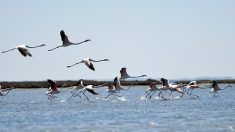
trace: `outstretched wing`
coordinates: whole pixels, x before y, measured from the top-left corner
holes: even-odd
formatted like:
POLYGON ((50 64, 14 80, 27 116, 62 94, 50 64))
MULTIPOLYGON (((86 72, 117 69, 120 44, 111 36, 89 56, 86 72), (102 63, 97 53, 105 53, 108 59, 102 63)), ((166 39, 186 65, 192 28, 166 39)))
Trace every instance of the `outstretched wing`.
POLYGON ((27 57, 27 55, 31 57, 32 57, 32 55, 29 51, 28 49, 20 47, 18 47, 19 52, 25 57, 27 57))
POLYGON ((87 87, 86 85, 86 90, 91 93, 95 95, 96 95, 100 94, 98 93, 94 90, 95 89, 91 87, 94 87, 92 85, 88 85, 87 87))
POLYGON ((161 80, 163 84, 163 86, 169 87, 168 80, 164 78, 161 78, 161 80))
POLYGON ((51 84, 49 85, 55 85, 56 83, 56 82, 50 79, 46 80, 51 84))
POLYGON ((60 31, 60 32, 62 43, 63 41, 63 44, 69 43, 69 40, 67 36, 63 30, 60 31))
POLYGON ((90 62, 86 62, 88 63, 85 63, 87 67, 94 71, 95 71, 95 69, 92 63, 90 62))
POLYGON ((219 90, 218 82, 217 81, 213 81, 212 84, 212 88, 213 86, 214 90, 219 90))
POLYGON ((121 76, 128 76, 126 69, 126 67, 122 67, 124 68, 121 68, 120 72, 121 76))

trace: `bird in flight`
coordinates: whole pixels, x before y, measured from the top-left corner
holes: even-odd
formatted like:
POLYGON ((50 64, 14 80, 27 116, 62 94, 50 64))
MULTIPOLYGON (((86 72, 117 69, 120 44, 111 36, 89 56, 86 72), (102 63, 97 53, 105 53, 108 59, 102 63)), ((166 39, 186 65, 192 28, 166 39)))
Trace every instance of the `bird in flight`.
POLYGON ((78 43, 74 43, 69 41, 68 37, 62 29, 60 32, 61 39, 63 43, 61 43, 63 44, 49 50, 47 51, 51 51, 61 47, 66 47, 72 45, 77 45, 87 42, 92 41, 89 39, 87 39, 78 43))
POLYGON ((30 46, 21 44, 22 45, 19 45, 11 49, 4 51, 3 51, 0 53, 5 53, 13 50, 18 49, 21 54, 25 57, 30 56, 28 57, 32 57, 32 55, 29 50, 28 48, 36 48, 45 46, 47 45, 43 44, 36 46, 32 46, 34 47, 30 46))
POLYGON ((124 79, 122 80, 129 78, 136 78, 143 77, 147 77, 147 75, 133 76, 131 76, 128 74, 126 69, 128 68, 124 67, 122 68, 121 68, 120 72, 119 79, 124 79))
POLYGON ((211 88, 212 86, 211 92, 213 92, 215 97, 215 92, 216 93, 221 90, 223 90, 227 88, 231 87, 233 86, 229 85, 223 88, 220 88, 217 81, 212 81, 212 83, 211 88))
POLYGON ((94 71, 95 71, 95 70, 94 66, 92 62, 98 62, 105 61, 109 61, 109 59, 98 60, 94 60, 90 58, 84 58, 86 59, 82 59, 81 61, 71 65, 67 66, 67 68, 69 68, 78 64, 83 63, 90 69, 94 71))

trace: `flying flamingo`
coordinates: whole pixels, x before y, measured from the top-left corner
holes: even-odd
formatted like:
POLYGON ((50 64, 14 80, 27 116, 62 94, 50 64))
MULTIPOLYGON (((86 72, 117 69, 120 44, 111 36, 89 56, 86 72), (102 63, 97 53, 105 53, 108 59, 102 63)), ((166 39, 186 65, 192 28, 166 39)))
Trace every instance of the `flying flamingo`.
POLYGON ((120 82, 119 78, 117 77, 115 77, 113 83, 109 85, 108 86, 108 90, 106 91, 110 93, 109 94, 107 97, 104 98, 108 98, 111 94, 112 95, 120 97, 122 97, 116 94, 117 93, 118 93, 122 90, 126 91, 129 90, 130 87, 132 87, 132 83, 127 89, 122 88, 120 82))
POLYGON ((57 97, 53 95, 61 93, 60 92, 57 88, 57 83, 54 81, 50 79, 46 80, 50 83, 50 87, 48 88, 48 92, 45 93, 50 96, 48 96, 48 99, 54 99, 57 97))
POLYGON ((71 87, 72 89, 71 93, 73 94, 71 96, 68 100, 68 101, 73 97, 79 96, 81 99, 81 96, 79 94, 81 93, 77 93, 79 90, 84 88, 85 86, 83 84, 83 79, 80 79, 77 83, 76 85, 71 87))
POLYGON ((94 60, 90 58, 84 58, 86 59, 82 59, 81 61, 71 65, 67 66, 67 68, 69 68, 78 64, 83 63, 90 69, 94 71, 95 71, 95 70, 94 66, 92 62, 98 62, 105 61, 109 61, 109 59, 98 60, 94 60))
POLYGON ((99 93, 96 92, 94 88, 96 88, 92 85, 88 85, 84 87, 81 92, 79 92, 79 94, 82 93, 83 93, 83 94, 86 98, 89 102, 89 99, 85 93, 87 91, 92 94, 94 95, 98 95, 99 93))
POLYGON ((130 76, 127 72, 126 67, 123 67, 122 69, 121 67, 120 74, 119 78, 124 80, 128 78, 135 78, 144 77, 148 77, 146 75, 134 76, 130 76))
POLYGON ((3 89, 2 88, 1 84, 0 86, 0 96, 5 96, 11 91, 9 90, 13 90, 11 88, 3 89), (5 93, 3 92, 8 91, 5 93))
POLYGON ((109 84, 108 86, 108 90, 105 91, 109 92, 108 96, 105 97, 105 99, 109 97, 111 95, 117 96, 118 97, 122 97, 116 94, 118 92, 114 89, 114 85, 113 84, 109 84))
POLYGON ((46 46, 45 44, 40 45, 32 47, 33 46, 24 45, 23 44, 16 46, 16 47, 9 50, 3 51, 0 53, 5 53, 13 50, 18 49, 21 54, 25 57, 30 56, 28 57, 32 57, 32 55, 28 49, 29 48, 35 48, 39 47, 46 46))
POLYGON ((213 92, 215 97, 215 92, 216 93, 221 90, 223 90, 229 87, 233 87, 230 85, 229 85, 223 88, 221 88, 218 86, 218 82, 216 81, 212 81, 212 87, 211 92, 213 92))
MULTIPOLYGON (((150 82, 149 89, 148 87, 147 91, 145 91, 147 95, 146 95, 145 99, 148 99, 152 97, 157 90, 158 90, 160 89, 156 86, 156 82, 152 82, 151 84, 150 82), (151 95, 151 93, 152 93, 152 94, 151 95)), ((160 93, 159 92, 159 94, 160 94, 160 93)), ((159 96, 159 95, 158 94, 158 96, 159 96)))
POLYGON ((63 43, 61 43, 63 44, 47 51, 51 51, 61 47, 66 47, 72 45, 76 45, 83 44, 81 43, 92 41, 89 39, 87 39, 81 42, 77 43, 73 43, 69 41, 68 37, 62 29, 60 32, 61 39, 63 43))
POLYGON ((121 85, 120 81, 118 77, 115 77, 114 79, 113 86, 114 84, 114 89, 116 92, 120 92, 122 90, 126 91, 129 90, 130 87, 132 87, 132 83, 127 89, 122 88, 121 85))
POLYGON ((169 82, 167 79, 163 78, 159 79, 162 81, 163 85, 162 90, 170 90, 171 91, 170 96, 174 90, 175 91, 182 94, 180 97, 183 97, 184 93, 182 89, 180 88, 184 86, 182 85, 183 86, 179 85, 170 83, 169 82))
MULTIPOLYGON (((89 99, 85 93, 87 91, 92 94, 94 95, 98 95, 99 93, 96 92, 95 89, 96 88, 102 87, 106 85, 107 84, 97 85, 99 86, 90 85, 84 86, 82 80, 80 80, 77 84, 76 90, 77 88, 77 90, 82 89, 80 92, 75 94, 74 96, 79 96, 81 98, 80 94, 82 93, 86 98, 89 102, 89 99)), ((70 97, 71 98, 73 95, 70 97)))
POLYGON ((200 87, 197 83, 196 81, 192 81, 188 84, 187 85, 186 87, 187 91, 185 91, 188 95, 192 95, 196 97, 200 97, 198 95, 192 94, 192 91, 195 89, 199 88, 203 88, 205 87, 200 87))

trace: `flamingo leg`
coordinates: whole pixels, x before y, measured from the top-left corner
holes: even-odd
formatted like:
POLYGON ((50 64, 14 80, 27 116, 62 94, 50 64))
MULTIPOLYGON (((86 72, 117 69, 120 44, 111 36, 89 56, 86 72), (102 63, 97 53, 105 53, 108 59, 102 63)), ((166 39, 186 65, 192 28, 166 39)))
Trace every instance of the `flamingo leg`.
POLYGON ((68 101, 73 97, 79 96, 81 99, 81 96, 79 94, 81 93, 75 93, 79 90, 76 89, 71 92, 72 94, 68 100, 68 101))
POLYGON ((150 98, 154 95, 156 91, 153 91, 151 95, 148 97, 150 98))
POLYGON ((161 89, 158 95, 160 99, 161 98, 165 100, 167 99, 165 98, 164 97, 162 91, 161 89))
POLYGON ((104 98, 106 99, 112 94, 110 93, 109 95, 104 98))
POLYGON ((113 93, 110 93, 106 98, 105 96, 105 100, 107 98, 111 95, 117 96, 118 97, 122 97, 118 95, 113 93))
POLYGON ((200 97, 198 95, 192 94, 193 88, 190 93, 190 95, 192 95, 196 97, 200 97))
POLYGON ((89 99, 86 95, 84 90, 83 92, 84 97, 85 96, 88 101, 89 101, 89 99))
POLYGON ((48 50, 49 51, 55 50, 56 49, 62 47, 62 45, 61 45, 59 46, 58 46, 52 49, 48 50))
POLYGON ((149 91, 145 91, 147 95, 146 94, 145 98, 146 100, 152 91, 148 92, 149 91))

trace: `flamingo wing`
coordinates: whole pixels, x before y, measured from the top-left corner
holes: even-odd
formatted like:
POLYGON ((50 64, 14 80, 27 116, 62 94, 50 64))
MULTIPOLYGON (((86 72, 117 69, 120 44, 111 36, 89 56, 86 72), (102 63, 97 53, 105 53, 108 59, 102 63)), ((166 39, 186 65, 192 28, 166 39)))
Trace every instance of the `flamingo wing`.
POLYGON ((94 95, 98 95, 98 94, 94 89, 92 86, 93 85, 88 85, 86 88, 86 90, 94 95))
POLYGON ((49 85, 55 85, 56 83, 56 82, 50 79, 46 80, 51 84, 49 85))
POLYGON ((85 63, 88 68, 94 71, 95 71, 94 65, 90 62, 87 62, 85 63))
POLYGON ((21 54, 25 57, 27 57, 27 55, 31 57, 32 57, 32 55, 27 48, 25 48, 19 47, 18 49, 21 54))
POLYGON ((164 78, 161 78, 161 80, 163 84, 163 86, 169 87, 168 80, 164 78))
POLYGON ((218 82, 217 81, 213 81, 212 84, 212 86, 216 92, 217 91, 220 89, 218 85, 218 82))
POLYGON ((121 76, 125 76, 128 75, 126 69, 126 67, 122 67, 124 68, 121 68, 120 72, 121 76))
POLYGON ((60 33, 61 39, 63 43, 64 44, 69 43, 69 40, 67 36, 63 30, 61 30, 60 33))

